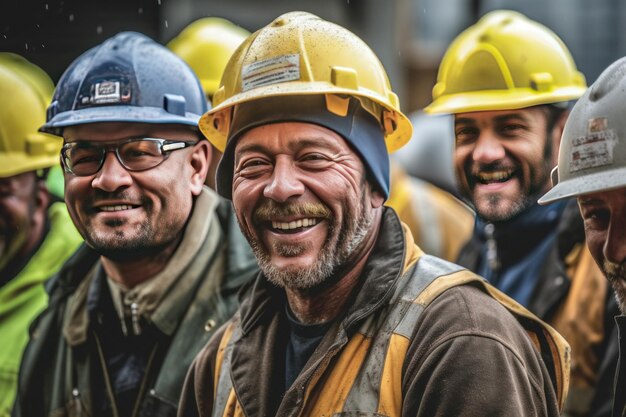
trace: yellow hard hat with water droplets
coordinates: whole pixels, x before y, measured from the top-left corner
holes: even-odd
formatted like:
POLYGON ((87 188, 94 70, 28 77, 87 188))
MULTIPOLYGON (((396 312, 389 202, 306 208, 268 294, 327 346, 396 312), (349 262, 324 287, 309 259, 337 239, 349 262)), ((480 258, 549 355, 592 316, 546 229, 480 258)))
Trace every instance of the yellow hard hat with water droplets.
POLYGON ((427 113, 457 113, 479 111, 517 109, 536 105, 562 102, 578 98, 585 92, 586 86, 584 75, 578 71, 568 49, 558 36, 549 29, 517 12, 501 10, 488 13, 475 24, 460 34, 452 43, 444 55, 439 69, 437 82, 432 91, 433 102, 424 109, 427 113))
POLYGON ((325 95, 328 111, 338 115, 347 110, 348 101, 345 97, 353 97, 359 100, 361 106, 374 116, 383 130, 387 148, 390 153, 402 146, 411 138, 412 130, 410 122, 400 109, 398 97, 392 90, 384 68, 374 53, 359 37, 342 27, 305 12, 291 12, 281 16, 246 39, 235 52, 227 65, 219 87, 213 98, 213 108, 202 117, 199 123, 200 129, 216 148, 223 151, 229 136, 230 121, 232 109, 239 104, 269 97, 305 95, 325 95))

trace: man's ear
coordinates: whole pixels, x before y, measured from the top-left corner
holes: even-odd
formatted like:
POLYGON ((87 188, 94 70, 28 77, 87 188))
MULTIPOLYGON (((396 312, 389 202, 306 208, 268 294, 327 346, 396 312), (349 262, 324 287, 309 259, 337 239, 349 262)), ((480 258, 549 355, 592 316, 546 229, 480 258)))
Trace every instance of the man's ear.
POLYGON ((551 133, 552 133, 553 149, 555 149, 555 153, 558 158, 559 151, 560 141, 565 125, 571 111, 567 110, 561 113, 558 117, 554 124, 554 126, 551 133))
POLYGON ((384 204, 385 198, 381 191, 377 187, 372 186, 370 189, 371 197, 370 201, 371 207, 375 209, 379 208, 384 204))
POLYGON ((50 203, 51 197, 45 179, 37 179, 35 184, 36 190, 35 201, 37 209, 42 209, 45 213, 50 203))
POLYGON ((207 140, 203 139, 193 146, 189 159, 190 165, 192 169, 190 181, 192 194, 195 196, 199 195, 207 176, 209 167, 209 163, 211 159, 212 150, 211 146, 207 140))

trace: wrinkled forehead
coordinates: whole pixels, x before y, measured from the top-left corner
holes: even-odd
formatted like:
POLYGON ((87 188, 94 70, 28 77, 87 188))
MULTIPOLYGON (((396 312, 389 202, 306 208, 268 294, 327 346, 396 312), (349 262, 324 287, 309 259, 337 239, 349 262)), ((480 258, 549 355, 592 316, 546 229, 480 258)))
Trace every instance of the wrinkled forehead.
POLYGON ((235 161, 243 154, 254 152, 259 152, 269 154, 276 154, 283 153, 294 154, 306 149, 328 152, 334 154, 348 154, 359 157, 342 136, 327 128, 316 124, 304 122, 281 122, 258 126, 251 129, 242 134, 235 146, 235 161))

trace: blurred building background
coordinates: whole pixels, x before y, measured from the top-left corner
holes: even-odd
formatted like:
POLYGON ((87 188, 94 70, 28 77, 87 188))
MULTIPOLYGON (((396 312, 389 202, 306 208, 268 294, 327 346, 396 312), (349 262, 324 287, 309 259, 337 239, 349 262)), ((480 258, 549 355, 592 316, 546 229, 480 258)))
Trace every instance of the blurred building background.
POLYGON ((579 68, 591 83, 609 63, 626 54, 626 32, 620 29, 626 22, 626 2, 618 0, 438 0, 286 0, 0 0, 0 50, 19 53, 46 70, 56 82, 74 57, 123 29, 139 31, 165 44, 194 19, 206 16, 217 16, 226 18, 250 31, 254 31, 284 12, 295 10, 308 11, 347 27, 366 41, 378 55, 387 69, 394 89, 399 93, 404 111, 411 113, 429 103, 431 89, 435 82, 437 67, 445 49, 454 37, 488 11, 501 8, 517 10, 551 28, 563 39, 572 52, 579 68))

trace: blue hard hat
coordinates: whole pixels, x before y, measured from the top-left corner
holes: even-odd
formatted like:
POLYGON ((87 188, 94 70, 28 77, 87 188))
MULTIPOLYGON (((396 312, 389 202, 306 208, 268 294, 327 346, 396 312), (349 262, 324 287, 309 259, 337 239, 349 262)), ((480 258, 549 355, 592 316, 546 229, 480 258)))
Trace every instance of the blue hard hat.
POLYGON ((64 127, 99 122, 131 122, 142 123, 196 125, 201 115, 208 110, 208 103, 200 83, 193 71, 178 57, 166 48, 142 34, 131 32, 122 32, 82 54, 66 70, 57 84, 52 101, 47 111, 47 121, 39 130, 61 136, 64 127))

